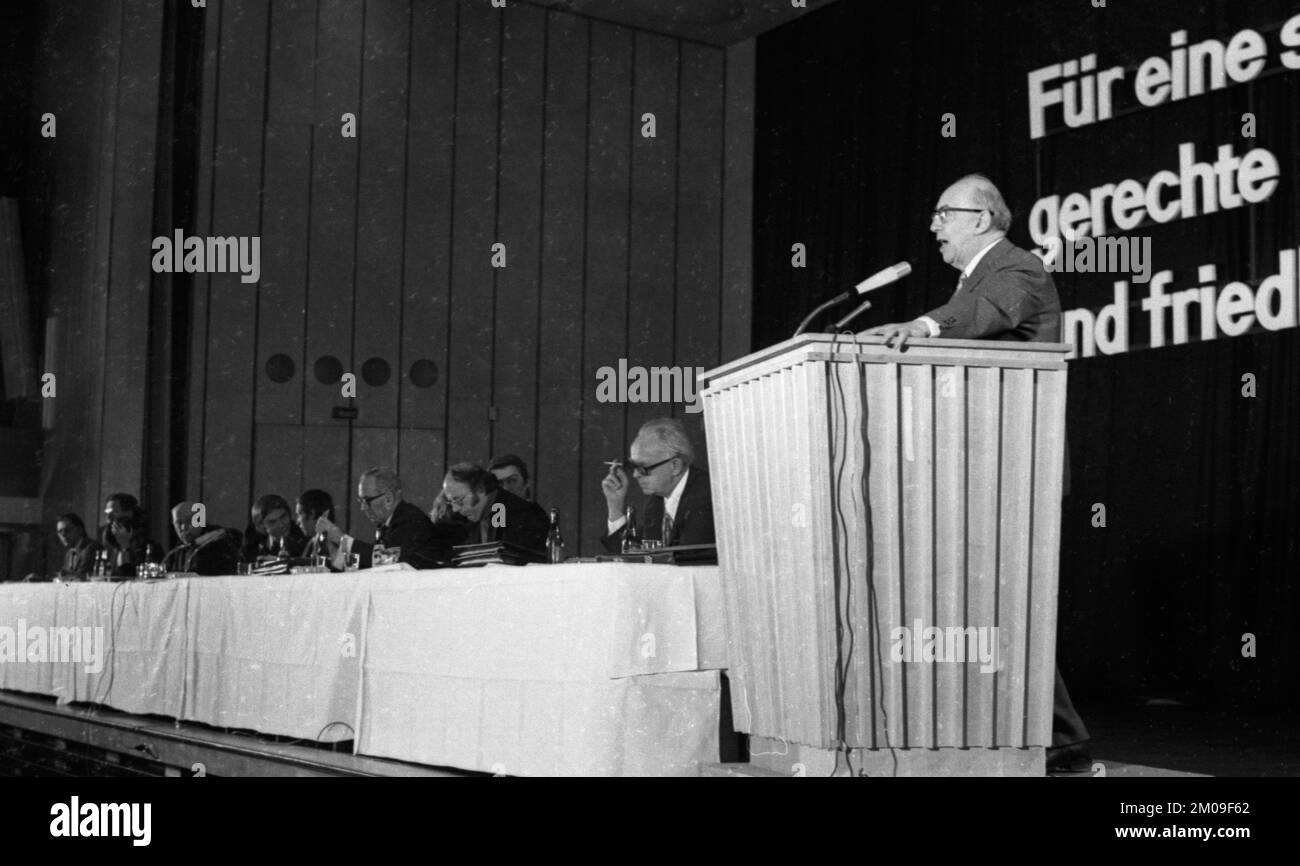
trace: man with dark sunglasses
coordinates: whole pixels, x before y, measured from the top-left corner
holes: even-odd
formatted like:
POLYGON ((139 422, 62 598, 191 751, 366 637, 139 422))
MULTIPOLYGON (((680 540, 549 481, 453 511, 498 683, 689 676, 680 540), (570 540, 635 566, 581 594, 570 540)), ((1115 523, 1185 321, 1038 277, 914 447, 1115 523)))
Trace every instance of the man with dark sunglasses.
MULTIPOLYGON (((694 453, 692 445, 681 422, 670 418, 653 419, 642 426, 631 446, 627 467, 647 498, 638 520, 641 539, 662 539, 664 546, 710 544, 715 542, 713 517, 709 479, 704 469, 692 465, 694 453)), ((629 486, 629 475, 620 463, 615 463, 601 484, 607 502, 608 532, 602 539, 603 547, 612 552, 620 552, 626 521, 624 513, 629 486)))

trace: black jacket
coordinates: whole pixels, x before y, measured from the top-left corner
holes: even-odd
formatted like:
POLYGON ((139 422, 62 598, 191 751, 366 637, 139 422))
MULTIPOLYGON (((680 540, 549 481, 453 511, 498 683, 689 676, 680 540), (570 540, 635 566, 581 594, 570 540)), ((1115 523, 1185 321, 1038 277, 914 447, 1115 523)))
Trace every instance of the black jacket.
POLYGON ((460 531, 441 525, 436 526, 425 513, 404 499, 396 507, 389 521, 376 528, 376 543, 367 542, 354 538, 351 552, 359 554, 361 568, 371 567, 373 550, 377 543, 387 548, 400 548, 399 561, 407 563, 418 569, 434 568, 447 563, 452 557, 451 547, 460 542, 460 531))
POLYGON ((203 533, 191 544, 182 543, 169 552, 163 562, 168 572, 189 572, 204 576, 236 575, 241 537, 237 531, 209 524, 203 533))
MULTIPOLYGON (((250 524, 245 534, 241 552, 242 559, 247 562, 255 562, 259 557, 269 555, 278 555, 279 549, 272 551, 269 546, 269 536, 258 531, 250 524)), ((286 547, 289 557, 298 558, 304 556, 308 540, 295 523, 286 536, 286 547)))
POLYGON ((121 577, 136 575, 136 564, 144 562, 147 547, 150 542, 147 531, 144 527, 139 525, 133 526, 129 542, 125 552, 120 546, 110 524, 100 527, 99 538, 101 547, 108 552, 109 560, 113 576, 121 577), (127 561, 119 565, 117 561, 123 552, 127 561))
POLYGON ((495 492, 495 500, 485 508, 478 523, 469 524, 463 543, 473 544, 482 541, 484 531, 488 541, 502 541, 536 553, 539 561, 544 561, 549 524, 549 518, 545 510, 536 504, 499 487, 495 492))
MULTIPOLYGON (((678 507, 670 537, 664 540, 664 546, 715 544, 715 537, 710 485, 708 473, 700 466, 691 466, 678 507)), ((665 498, 656 494, 648 498, 640 512, 638 522, 641 538, 659 539, 662 534, 662 525, 665 506, 665 498)), ((601 541, 606 550, 615 553, 620 552, 625 527, 621 527, 615 532, 604 536, 601 541)))

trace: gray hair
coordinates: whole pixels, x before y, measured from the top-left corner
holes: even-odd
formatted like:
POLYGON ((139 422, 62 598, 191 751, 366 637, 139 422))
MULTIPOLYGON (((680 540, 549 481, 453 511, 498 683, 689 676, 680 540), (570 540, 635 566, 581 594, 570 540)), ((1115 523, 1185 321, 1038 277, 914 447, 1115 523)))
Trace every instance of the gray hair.
POLYGON ((989 211, 991 215, 991 222, 992 228, 998 231, 1005 232, 1009 229, 1012 217, 1011 213, 1003 197, 998 189, 989 178, 981 174, 970 174, 960 179, 964 182, 972 182, 972 197, 976 205, 989 211))
POLYGON ((386 467, 373 467, 362 473, 361 479, 373 478, 377 489, 381 493, 391 492, 398 495, 402 493, 402 487, 400 477, 394 470, 386 467))
POLYGON ((657 444, 679 457, 689 466, 694 460, 694 450, 683 424, 677 419, 664 417, 650 420, 643 424, 639 430, 636 439, 648 444, 657 444))

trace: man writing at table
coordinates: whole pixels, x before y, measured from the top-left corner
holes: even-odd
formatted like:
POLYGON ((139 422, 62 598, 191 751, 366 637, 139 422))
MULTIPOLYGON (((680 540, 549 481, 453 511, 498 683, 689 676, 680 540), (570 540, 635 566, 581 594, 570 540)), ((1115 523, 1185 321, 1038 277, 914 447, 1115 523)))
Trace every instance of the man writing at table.
POLYGON ((516 495, 500 484, 495 474, 473 463, 459 463, 451 467, 444 479, 443 495, 449 508, 467 522, 461 525, 449 525, 448 530, 464 533, 464 544, 503 542, 533 553, 538 561, 544 560, 549 522, 547 514, 540 506, 516 495))
POLYGON ((315 528, 316 534, 324 532, 331 547, 337 550, 334 561, 335 568, 341 568, 345 555, 358 553, 360 569, 372 567, 375 548, 379 546, 396 555, 397 561, 408 563, 417 569, 435 568, 447 562, 451 555, 449 539, 439 532, 421 509, 403 499, 400 477, 391 469, 375 467, 361 474, 357 490, 357 501, 362 512, 376 527, 375 543, 352 538, 325 516, 318 518, 315 528))
MULTIPOLYGON (((864 335, 881 336, 903 348, 908 338, 923 337, 1059 342, 1061 335, 1061 307, 1054 281, 1038 258, 1013 244, 1005 238, 1012 216, 1000 192, 987 177, 977 174, 964 176, 944 191, 931 215, 930 230, 934 233, 944 262, 962 273, 950 301, 909 323, 893 323, 870 328, 864 335)), ((1087 772, 1091 765, 1088 731, 1073 705, 1058 668, 1055 677, 1052 747, 1048 749, 1048 771, 1087 772)), ((1069 494, 1068 457, 1065 464, 1063 492, 1069 494)))

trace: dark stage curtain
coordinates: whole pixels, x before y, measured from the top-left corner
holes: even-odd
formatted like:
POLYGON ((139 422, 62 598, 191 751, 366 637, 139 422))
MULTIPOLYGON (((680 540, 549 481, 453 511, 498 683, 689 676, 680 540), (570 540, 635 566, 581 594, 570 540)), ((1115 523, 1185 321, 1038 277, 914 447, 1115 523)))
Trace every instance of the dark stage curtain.
MULTIPOLYGON (((1280 184, 1270 199, 1260 204, 1133 230, 1151 237, 1154 270, 1173 270, 1169 292, 1197 286, 1197 266, 1215 264, 1218 287, 1237 279, 1254 286, 1278 269, 1277 251, 1298 246, 1296 180, 1300 167, 1300 71, 1284 71, 1278 61, 1278 26, 1300 10, 1287 3, 1177 2, 1114 3, 1094 11, 1087 2, 882 4, 843 0, 759 39, 756 154, 754 346, 784 340, 813 306, 896 260, 913 262, 913 276, 875 295, 876 306, 856 326, 911 319, 948 299, 958 274, 940 261, 927 217, 943 188, 967 171, 986 173, 1000 186, 1013 211, 1012 242, 1033 249, 1025 219, 1035 200, 1178 168, 1178 144, 1193 141, 1199 161, 1213 162, 1219 145, 1232 144, 1237 155, 1265 147, 1281 162, 1280 184), (1257 80, 1151 109, 1124 108, 1116 118, 1078 129, 1063 129, 1058 114, 1046 137, 1030 141, 1026 74, 1033 69, 1097 52, 1099 68, 1128 65, 1127 91, 1141 59, 1168 53, 1171 32, 1186 28, 1190 43, 1211 37, 1225 41, 1247 26, 1268 37, 1268 66, 1257 80), (1244 112, 1257 116, 1258 138, 1241 137, 1244 112), (807 245, 807 268, 790 266, 795 242, 807 245), (940 135, 946 113, 955 115, 956 138, 940 135)), ((1247 335, 1152 349, 1141 302, 1147 286, 1130 287, 1131 351, 1071 361, 1068 412, 1072 491, 1064 502, 1059 660, 1077 698, 1161 697, 1226 706, 1295 706, 1300 643, 1293 626, 1300 614, 1300 331, 1252 329, 1247 335), (1243 634, 1256 637, 1257 657, 1242 657, 1243 634), (1243 397, 1242 376, 1256 376, 1258 396, 1243 397), (1094 503, 1106 505, 1106 527, 1092 526, 1094 503)), ((1099 310, 1113 300, 1113 274, 1056 274, 1063 307, 1099 310)))

